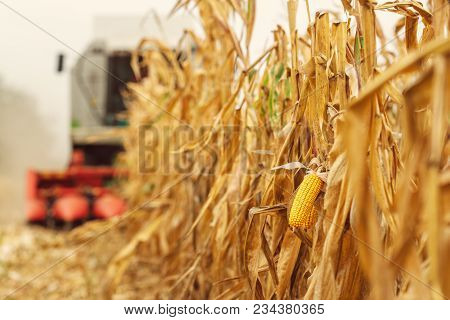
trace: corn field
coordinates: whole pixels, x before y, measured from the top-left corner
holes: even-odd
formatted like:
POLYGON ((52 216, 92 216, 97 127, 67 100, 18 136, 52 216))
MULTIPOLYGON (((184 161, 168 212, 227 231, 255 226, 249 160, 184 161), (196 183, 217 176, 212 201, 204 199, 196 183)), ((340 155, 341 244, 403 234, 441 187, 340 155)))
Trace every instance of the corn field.
POLYGON ((134 52, 132 67, 139 82, 129 84, 125 95, 130 126, 125 134, 125 149, 118 164, 131 172, 122 189, 129 202, 129 211, 119 219, 90 223, 71 232, 71 244, 82 245, 102 235, 117 242, 90 246, 89 252, 109 252, 95 296, 104 298, 167 299, 447 299, 450 295, 450 142, 449 138, 450 92, 450 3, 445 0, 434 0, 424 4, 414 1, 341 0, 344 21, 331 12, 310 12, 307 1, 287 0, 289 29, 277 27, 266 50, 256 57, 249 56, 255 17, 256 0, 179 0, 173 11, 193 10, 199 14, 202 34, 187 29, 176 50, 156 39, 143 39, 134 52), (398 15, 394 39, 386 39, 376 15, 384 10, 398 15), (297 30, 298 10, 308 10, 309 26, 307 30, 297 30), (316 179, 316 189, 300 185, 308 175, 316 179), (180 170, 174 160, 190 164, 189 170, 180 170), (230 19, 237 20, 243 28, 235 28, 230 19), (289 223, 290 216, 303 222, 289 223), (180 127, 191 133, 181 136, 180 127), (142 168, 159 168, 148 172, 142 168))
POLYGON ((248 52, 255 18, 255 1, 179 1, 174 11, 193 6, 200 14, 204 36, 187 30, 178 50, 189 54, 179 63, 177 53, 156 40, 144 39, 136 50, 133 67, 140 80, 137 84, 130 84, 129 109, 130 126, 123 163, 133 171, 123 190, 136 208, 127 217, 131 223, 125 232, 130 240, 113 258, 108 267, 104 295, 111 298, 133 287, 135 297, 197 299, 367 299, 446 298, 450 295, 450 276, 446 267, 450 262, 449 158, 450 146, 448 137, 450 77, 449 2, 435 0, 427 7, 415 1, 374 3, 368 0, 341 1, 349 19, 339 22, 330 12, 310 13, 310 26, 304 35, 296 29, 297 8, 306 3, 288 0, 289 30, 274 29, 272 45, 252 62, 248 52), (312 172, 325 182, 314 201, 315 219, 310 229, 289 227, 288 218, 296 191, 306 174, 312 172), (143 143, 160 155, 164 145, 173 146, 172 155, 190 155, 195 160, 190 173, 181 173, 172 168, 163 173, 143 174, 136 163, 150 161, 139 153, 143 143), (156 141, 138 141, 137 128, 145 125, 161 130, 182 125, 197 129, 209 125, 197 138, 181 140, 170 133, 156 141), (376 14, 380 11, 396 12, 399 16, 393 48, 389 50, 376 14), (240 19, 245 31, 240 35, 230 24, 230 15, 240 19), (206 146, 217 151, 217 161, 209 161, 202 154, 206 146), (136 290, 132 280, 140 279, 147 284, 136 290), (188 46, 193 43, 196 49, 193 55, 188 46), (149 70, 143 77, 141 69, 149 70))

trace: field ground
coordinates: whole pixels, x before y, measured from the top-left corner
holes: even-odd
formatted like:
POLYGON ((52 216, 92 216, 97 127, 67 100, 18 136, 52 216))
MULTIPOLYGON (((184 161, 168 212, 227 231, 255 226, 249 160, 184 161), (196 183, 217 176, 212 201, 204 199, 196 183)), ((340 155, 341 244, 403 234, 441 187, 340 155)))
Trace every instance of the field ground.
MULTIPOLYGON (((111 256, 107 254, 95 254, 94 245, 105 244, 106 238, 101 239, 88 245, 80 245, 70 241, 70 233, 63 231, 56 231, 36 226, 12 225, 0 227, 0 297, 8 299, 86 299, 101 298, 101 290, 99 285, 105 270, 105 265, 111 256)), ((114 246, 114 241, 108 241, 114 246)))

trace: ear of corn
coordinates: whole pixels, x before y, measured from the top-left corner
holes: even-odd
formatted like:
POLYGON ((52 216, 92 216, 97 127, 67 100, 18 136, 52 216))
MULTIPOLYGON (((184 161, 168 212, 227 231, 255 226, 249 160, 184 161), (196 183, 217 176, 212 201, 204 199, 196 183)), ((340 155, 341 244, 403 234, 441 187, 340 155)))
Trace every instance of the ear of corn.
POLYGON ((289 217, 289 226, 300 228, 300 227, 308 229, 312 226, 315 220, 317 215, 317 211, 314 207, 314 202, 318 195, 323 184, 322 180, 316 175, 316 174, 312 173, 305 176, 297 191, 293 201, 289 217))

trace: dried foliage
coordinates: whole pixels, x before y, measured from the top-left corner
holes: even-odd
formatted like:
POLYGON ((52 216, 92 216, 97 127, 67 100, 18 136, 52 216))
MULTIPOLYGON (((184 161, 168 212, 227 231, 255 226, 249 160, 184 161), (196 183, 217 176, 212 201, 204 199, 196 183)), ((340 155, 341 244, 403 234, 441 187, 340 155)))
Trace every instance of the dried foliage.
POLYGON ((115 253, 108 265, 102 288, 103 298, 212 299, 362 299, 446 298, 450 296, 450 274, 447 270, 450 260, 450 144, 449 140, 450 80, 449 4, 446 0, 434 1, 427 8, 415 0, 377 3, 367 0, 341 0, 349 20, 338 21, 328 12, 315 13, 306 34, 300 36, 296 27, 297 1, 288 0, 289 31, 278 27, 273 33, 273 45, 256 60, 250 61, 249 48, 255 17, 255 0, 187 0, 178 2, 175 11, 191 5, 199 12, 204 33, 199 35, 187 30, 176 52, 156 40, 144 39, 136 51, 133 66, 140 81, 129 86, 129 128, 123 161, 131 173, 124 189, 132 209, 119 223, 112 221, 98 225, 93 233, 89 225, 74 231, 72 242, 89 241, 104 231, 125 239, 126 244, 115 253), (325 181, 324 188, 315 202, 318 218, 313 228, 306 230, 289 228, 288 215, 294 193, 306 174, 312 170, 325 181), (390 11, 399 15, 395 41, 385 39, 376 15, 378 11, 390 11), (195 137, 180 137, 176 130, 150 137, 138 133, 147 127, 159 133, 181 126, 191 128, 200 133, 195 137), (173 157, 194 159, 192 170, 183 173, 174 166, 173 157), (243 33, 230 26, 231 16, 242 21, 243 33), (147 173, 142 169, 156 159, 160 169, 147 173), (214 150, 217 159, 205 156, 205 149, 214 150), (143 149, 151 151, 152 159, 146 158, 143 149), (176 59, 180 50, 185 53, 184 59, 176 59))
POLYGON ((136 297, 206 299, 229 299, 244 298, 273 299, 442 298, 450 296, 450 277, 445 267, 450 263, 449 150, 448 130, 450 101, 450 42, 448 38, 448 2, 434 0, 430 10, 415 1, 373 3, 368 0, 342 1, 349 21, 337 21, 327 12, 317 13, 306 34, 300 37, 296 28, 297 1, 288 0, 289 30, 275 29, 272 47, 254 62, 250 61, 248 44, 253 30, 255 1, 180 1, 176 9, 195 3, 201 17, 204 36, 187 31, 178 48, 189 54, 179 63, 175 53, 158 41, 144 40, 138 48, 134 65, 137 75, 144 69, 149 73, 137 84, 132 84, 133 93, 130 98, 130 123, 125 160, 132 172, 126 191, 133 204, 139 207, 131 221, 140 228, 109 264, 106 297, 115 297, 132 289, 136 297), (313 170, 327 182, 315 204, 319 217, 311 231, 288 228, 287 217, 294 193, 306 173, 313 170), (165 145, 177 156, 190 155, 196 160, 190 173, 182 173, 172 167, 144 175, 136 164, 147 160, 139 149, 145 145, 162 158, 165 145), (196 138, 180 140, 175 133, 149 141, 139 140, 135 130, 144 124, 161 130, 182 125, 199 130, 207 124, 211 127, 196 138), (376 16, 378 10, 387 10, 401 15, 396 41, 388 46, 376 16), (232 14, 242 21, 244 31, 241 35, 229 25, 232 14), (217 162, 201 156, 205 146, 217 151, 217 162), (197 49, 192 55, 189 46, 193 43, 197 49), (147 285, 136 288, 136 280, 147 285), (237 130, 222 130, 231 126, 237 130))

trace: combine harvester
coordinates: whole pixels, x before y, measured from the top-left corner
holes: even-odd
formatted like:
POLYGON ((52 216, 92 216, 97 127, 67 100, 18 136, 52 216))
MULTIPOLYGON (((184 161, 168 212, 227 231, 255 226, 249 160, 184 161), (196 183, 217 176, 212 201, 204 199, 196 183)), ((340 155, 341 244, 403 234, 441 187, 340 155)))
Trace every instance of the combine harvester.
MULTIPOLYGON (((124 116, 125 106, 122 93, 126 88, 126 83, 136 81, 130 64, 132 48, 144 37, 164 38, 169 45, 175 47, 184 30, 193 28, 192 17, 185 15, 175 16, 162 21, 148 13, 144 19, 132 16, 101 16, 94 19, 94 38, 103 40, 93 42, 78 60, 71 72, 71 93, 72 127, 71 133, 72 151, 71 160, 66 171, 43 171, 30 170, 27 175, 26 192, 26 214, 28 222, 41 224, 52 227, 57 226, 65 226, 69 228, 90 219, 103 219, 123 214, 126 209, 126 203, 112 187, 119 178, 126 178, 126 173, 113 166, 117 154, 123 150, 120 134, 109 134, 127 125, 124 116)), ((57 70, 62 70, 62 56, 57 70)), ((141 70, 141 74, 145 76, 147 70, 141 70)), ((184 59, 181 53, 178 58, 184 59)))
POLYGON ((122 115, 125 109, 121 92, 126 89, 126 83, 135 80, 130 65, 131 52, 121 50, 109 50, 103 41, 92 44, 76 64, 71 73, 71 90, 72 122, 71 134, 72 152, 70 164, 66 170, 58 171, 44 171, 28 170, 26 185, 26 211, 27 221, 53 227, 64 226, 69 228, 91 219, 103 219, 120 215, 126 210, 126 203, 112 187, 120 177, 125 178, 127 174, 113 166, 115 158, 123 149, 120 135, 111 133, 127 125, 122 115))

